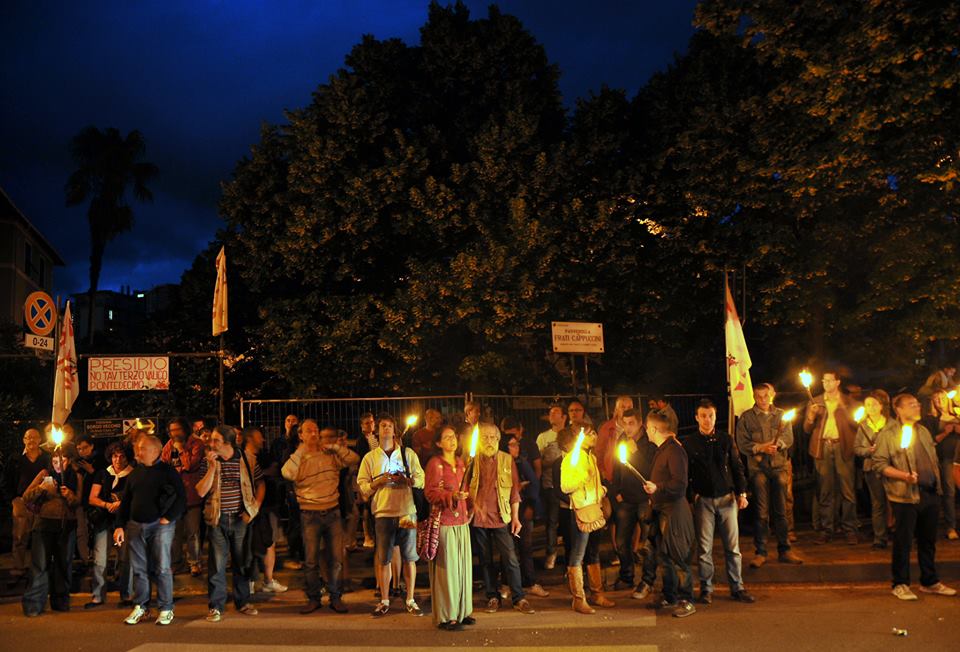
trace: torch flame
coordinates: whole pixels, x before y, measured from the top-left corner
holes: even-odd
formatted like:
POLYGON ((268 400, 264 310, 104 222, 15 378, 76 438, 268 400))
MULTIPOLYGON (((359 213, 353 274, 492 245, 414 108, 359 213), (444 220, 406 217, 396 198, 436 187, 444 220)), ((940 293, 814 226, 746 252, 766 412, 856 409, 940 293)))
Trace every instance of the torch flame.
POLYGON ((571 454, 571 462, 573 465, 577 465, 579 461, 580 453, 581 449, 585 436, 585 431, 582 426, 575 443, 575 446, 571 454))
POLYGON ((811 387, 813 380, 813 376, 808 370, 804 369, 804 370, 800 372, 799 377, 802 385, 807 389, 811 387))
POLYGON ((861 422, 865 415, 865 410, 864 406, 859 406, 856 410, 854 415, 854 419, 857 423, 861 422))
POLYGON ((627 447, 626 442, 621 442, 618 447, 618 453, 619 461, 623 464, 627 464, 627 447))
POLYGON ((471 435, 470 447, 469 452, 470 457, 473 458, 476 456, 479 434, 479 425, 475 425, 471 435))
POLYGON ((58 427, 54 426, 51 432, 51 439, 54 444, 58 447, 62 445, 64 438, 64 432, 58 427))
POLYGON ((914 431, 912 426, 908 424, 904 424, 902 427, 900 445, 901 449, 906 449, 910 446, 913 436, 914 431))
POLYGON ((948 399, 952 400, 956 397, 957 393, 957 390, 952 390, 947 393, 947 395, 948 399))
POLYGON ((418 415, 412 414, 406 418, 406 428, 410 428, 417 424, 419 419, 418 415))
POLYGON ((793 408, 783 413, 781 418, 784 423, 788 423, 793 421, 796 417, 797 413, 797 409, 793 408))

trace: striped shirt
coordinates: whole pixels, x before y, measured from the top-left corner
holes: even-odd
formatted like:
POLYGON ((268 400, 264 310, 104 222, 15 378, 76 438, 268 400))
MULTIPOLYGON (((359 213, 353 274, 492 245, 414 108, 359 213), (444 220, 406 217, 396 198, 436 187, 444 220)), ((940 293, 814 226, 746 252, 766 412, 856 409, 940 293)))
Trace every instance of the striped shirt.
MULTIPOLYGON (((240 465, 243 464, 240 451, 236 448, 232 457, 227 460, 220 460, 220 497, 221 505, 220 510, 221 514, 233 515, 243 511, 243 504, 240 481, 240 465)), ((263 477, 259 464, 254 464, 251 470, 253 474, 252 486, 261 481, 263 477)), ((205 457, 200 465, 200 478, 206 473, 208 463, 205 457)))

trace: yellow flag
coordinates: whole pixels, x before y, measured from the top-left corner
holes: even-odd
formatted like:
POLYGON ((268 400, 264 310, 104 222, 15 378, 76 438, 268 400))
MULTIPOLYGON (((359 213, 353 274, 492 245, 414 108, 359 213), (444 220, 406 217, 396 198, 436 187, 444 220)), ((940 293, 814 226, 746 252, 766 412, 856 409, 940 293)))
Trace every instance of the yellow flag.
POLYGON ((223 246, 216 258, 217 278, 214 293, 212 316, 212 332, 215 337, 228 330, 228 300, 227 277, 225 248, 223 246))
POLYGON ((741 325, 729 287, 725 280, 726 306, 725 332, 728 378, 730 393, 734 415, 738 417, 754 405, 753 389, 749 371, 752 364, 747 348, 741 325))

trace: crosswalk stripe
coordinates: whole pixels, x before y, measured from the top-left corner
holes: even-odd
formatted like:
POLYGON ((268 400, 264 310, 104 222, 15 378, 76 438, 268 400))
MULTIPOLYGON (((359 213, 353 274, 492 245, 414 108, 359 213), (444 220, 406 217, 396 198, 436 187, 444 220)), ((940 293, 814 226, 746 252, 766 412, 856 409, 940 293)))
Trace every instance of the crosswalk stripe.
MULTIPOLYGON (((569 646, 503 646, 456 646, 458 652, 534 652, 541 650, 555 652, 581 652, 595 649, 613 652, 658 652, 658 647, 654 645, 631 645, 569 646)), ((133 648, 128 652, 262 652, 265 647, 259 645, 159 643, 146 643, 133 648)), ((367 646, 331 646, 269 645, 270 651, 287 652, 315 652, 318 648, 333 649, 337 652, 371 652, 371 648, 367 646)), ((450 650, 449 646, 436 646, 432 647, 418 647, 418 652, 446 652, 450 650)))

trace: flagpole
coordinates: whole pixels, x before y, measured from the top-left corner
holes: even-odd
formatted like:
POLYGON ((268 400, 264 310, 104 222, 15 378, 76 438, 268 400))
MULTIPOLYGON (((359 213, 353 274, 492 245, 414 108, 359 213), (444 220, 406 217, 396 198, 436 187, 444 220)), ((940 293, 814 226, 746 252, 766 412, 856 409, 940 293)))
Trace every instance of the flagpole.
POLYGON ((219 421, 222 425, 225 421, 224 383, 224 337, 221 332, 219 344, 218 369, 219 375, 219 421))
POLYGON ((51 401, 51 423, 53 423, 55 415, 56 389, 56 385, 58 380, 58 367, 60 343, 60 339, 62 327, 62 319, 60 301, 60 297, 58 294, 55 301, 56 307, 56 323, 54 329, 53 372, 52 394, 51 401))
MULTIPOLYGON (((735 424, 734 405, 732 393, 732 388, 730 384, 730 366, 725 354, 724 357, 724 363, 726 379, 726 388, 728 400, 728 432, 731 437, 735 435, 735 424)), ((727 276, 727 269, 725 266, 723 274, 723 283, 722 294, 723 312, 722 316, 724 329, 725 329, 727 316, 726 303, 726 297, 728 285, 727 276)), ((725 349, 726 347, 726 339, 725 341, 725 349)))

